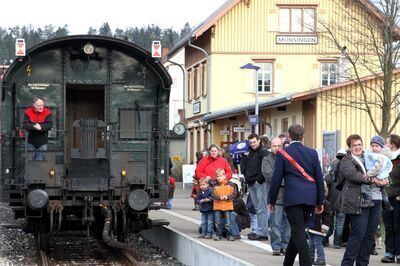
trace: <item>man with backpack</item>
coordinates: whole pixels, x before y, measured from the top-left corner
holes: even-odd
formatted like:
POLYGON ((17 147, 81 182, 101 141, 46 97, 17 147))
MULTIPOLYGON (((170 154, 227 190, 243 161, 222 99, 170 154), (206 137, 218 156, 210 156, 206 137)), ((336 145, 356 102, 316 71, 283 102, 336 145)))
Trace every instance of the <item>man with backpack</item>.
POLYGON ((346 215, 339 210, 335 204, 338 198, 343 187, 343 178, 340 177, 340 166, 341 160, 346 154, 346 150, 342 149, 337 152, 336 158, 334 158, 331 163, 331 166, 328 173, 325 177, 326 182, 329 190, 327 198, 330 204, 332 213, 332 219, 330 228, 328 233, 325 238, 324 243, 325 246, 329 246, 329 238, 334 232, 334 239, 333 243, 335 249, 340 249, 342 240, 345 222, 346 215))

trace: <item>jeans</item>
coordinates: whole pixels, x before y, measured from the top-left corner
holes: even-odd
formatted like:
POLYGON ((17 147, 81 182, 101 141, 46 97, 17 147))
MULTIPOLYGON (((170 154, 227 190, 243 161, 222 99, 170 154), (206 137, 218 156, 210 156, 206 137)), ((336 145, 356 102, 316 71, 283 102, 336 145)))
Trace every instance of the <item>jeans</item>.
POLYGON ((243 229, 236 221, 237 213, 233 211, 231 213, 231 227, 230 225, 231 231, 231 235, 234 236, 239 236, 242 229, 243 229))
POLYGON ((257 211, 257 218, 258 226, 255 232, 257 235, 265 237, 269 235, 268 224, 269 217, 269 213, 267 207, 267 201, 266 186, 265 182, 261 184, 257 183, 256 181, 253 185, 248 188, 250 195, 251 193, 251 198, 253 202, 254 206, 257 211))
POLYGON ((369 264, 370 251, 371 251, 373 244, 375 240, 374 237, 379 224, 381 213, 382 208, 382 204, 381 200, 373 200, 374 206, 372 207, 362 209, 362 215, 349 215, 351 226, 351 230, 349 238, 347 243, 345 252, 341 264, 343 266, 353 266, 355 261, 357 266, 364 266, 369 264))
POLYGON ((288 244, 290 239, 290 225, 288 221, 286 213, 285 213, 283 205, 275 205, 275 212, 270 214, 271 226, 270 234, 271 240, 271 245, 273 250, 287 249, 288 244))
POLYGON ((214 213, 211 209, 211 211, 201 212, 201 235, 203 235, 203 236, 207 235, 211 236, 213 232, 214 220, 214 213))
POLYGON ((323 243, 324 236, 311 233, 309 233, 308 236, 309 237, 308 242, 310 253, 311 259, 314 260, 315 256, 315 250, 317 254, 317 256, 316 260, 325 260, 325 256, 323 244, 322 241, 323 243))
POLYGON ((334 246, 341 246, 342 242, 343 233, 346 216, 347 215, 339 211, 335 211, 333 217, 331 221, 332 221, 329 231, 326 237, 326 241, 328 241, 329 237, 334 233, 334 238, 333 242, 334 246))
POLYGON ((385 244, 386 248, 385 252, 385 256, 392 258, 395 256, 400 259, 400 201, 396 200, 395 197, 389 197, 389 201, 393 208, 393 211, 387 212, 389 211, 384 211, 382 217, 383 215, 383 219, 385 226, 385 244))
POLYGON ((47 150, 47 144, 42 145, 37 148, 36 148, 31 144, 28 143, 27 146, 27 150, 30 151, 34 151, 27 154, 31 154, 31 158, 29 158, 33 161, 41 161, 46 159, 45 156, 45 152, 43 152, 47 150))
POLYGON ((172 209, 172 200, 174 199, 170 198, 172 199, 168 199, 166 202, 166 208, 168 209, 172 209))
POLYGON ((257 215, 255 214, 250 214, 251 220, 251 233, 256 233, 258 226, 258 222, 257 215))
POLYGON ((215 216, 215 220, 217 229, 217 232, 216 232, 218 236, 222 236, 223 226, 223 222, 227 233, 229 234, 231 231, 231 211, 223 211, 218 210, 214 211, 215 216))

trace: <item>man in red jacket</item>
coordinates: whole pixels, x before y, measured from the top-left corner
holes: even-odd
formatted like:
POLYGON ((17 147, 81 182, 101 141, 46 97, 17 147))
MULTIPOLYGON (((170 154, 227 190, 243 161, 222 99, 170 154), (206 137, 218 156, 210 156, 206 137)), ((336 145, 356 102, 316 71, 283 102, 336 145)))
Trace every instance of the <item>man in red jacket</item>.
POLYGON ((25 110, 24 117, 23 128, 28 131, 28 140, 27 147, 29 151, 34 151, 31 158, 33 160, 45 160, 45 156, 44 151, 48 150, 47 149, 48 137, 48 132, 52 127, 53 124, 52 119, 52 111, 44 106, 44 100, 38 97, 34 97, 33 101, 33 105, 25 110))

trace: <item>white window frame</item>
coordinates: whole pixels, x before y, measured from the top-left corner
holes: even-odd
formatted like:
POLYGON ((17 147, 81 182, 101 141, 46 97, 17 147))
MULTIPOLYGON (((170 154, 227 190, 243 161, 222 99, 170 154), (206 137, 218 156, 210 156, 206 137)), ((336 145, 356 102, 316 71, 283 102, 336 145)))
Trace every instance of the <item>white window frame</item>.
POLYGON ((339 83, 338 82, 338 62, 321 62, 321 86, 328 86, 339 83), (335 67, 335 71, 331 71, 331 66, 334 65, 335 67), (332 83, 331 78, 333 74, 335 76, 333 81, 332 83), (324 70, 324 66, 328 66, 327 70, 324 70), (326 84, 324 84, 324 80, 326 80, 326 84), (326 75, 326 78, 324 78, 324 75, 326 75))
POLYGON ((274 62, 272 61, 260 61, 255 63, 256 67, 257 66, 261 68, 257 71, 256 82, 256 86, 258 90, 259 93, 272 93, 273 91, 273 76, 274 72, 273 70, 274 66, 274 62), (269 88, 268 90, 266 89, 267 85, 265 85, 266 78, 269 74, 269 88), (268 64, 270 66, 268 71, 266 68, 268 64), (261 79, 261 88, 259 82, 261 79))
POLYGON ((316 6, 279 6, 279 32, 286 33, 312 34, 316 33, 316 13, 317 9, 316 6), (301 22, 300 20, 301 25, 295 22, 293 17, 295 12, 297 12, 300 10, 301 12, 301 22), (304 22, 311 19, 313 21, 312 28, 304 22), (289 10, 288 18, 283 18, 283 11, 288 12, 285 10, 289 10), (294 31, 293 26, 301 26, 301 30, 294 31), (310 10, 314 13, 307 15, 310 10), (283 29, 283 25, 287 26, 283 29), (286 22, 285 25, 284 21, 286 22))

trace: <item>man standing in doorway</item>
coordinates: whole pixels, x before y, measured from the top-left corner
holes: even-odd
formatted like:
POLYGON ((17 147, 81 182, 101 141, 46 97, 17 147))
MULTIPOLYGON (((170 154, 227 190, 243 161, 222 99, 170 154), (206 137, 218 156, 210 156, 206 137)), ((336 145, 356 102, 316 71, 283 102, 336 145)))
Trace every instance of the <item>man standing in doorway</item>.
POLYGON ((314 150, 305 146, 301 143, 304 135, 304 128, 296 123, 289 128, 289 136, 290 144, 285 150, 281 150, 277 153, 270 191, 268 199, 268 207, 271 212, 275 212, 275 206, 283 178, 285 183, 284 202, 284 206, 289 222, 291 229, 291 236, 283 265, 293 265, 296 255, 299 254, 299 259, 300 265, 311 265, 312 263, 305 233, 306 223, 313 212, 320 213, 323 211, 324 185, 322 173, 317 152, 314 150))
POLYGON ((257 218, 258 226, 254 234, 249 234, 249 240, 268 240, 268 220, 267 199, 265 179, 262 173, 261 169, 263 158, 270 154, 261 144, 260 139, 258 135, 253 133, 248 136, 249 145, 250 145, 248 158, 245 160, 245 164, 243 173, 245 177, 246 181, 249 186, 248 189, 255 208, 257 212, 257 218))
POLYGON ((25 110, 24 117, 23 128, 28 131, 28 140, 27 147, 29 151, 35 151, 30 159, 35 160, 45 160, 45 156, 44 151, 48 150, 47 149, 48 137, 48 131, 52 128, 53 124, 52 117, 52 111, 44 106, 44 100, 38 97, 34 97, 33 101, 33 105, 25 110))

